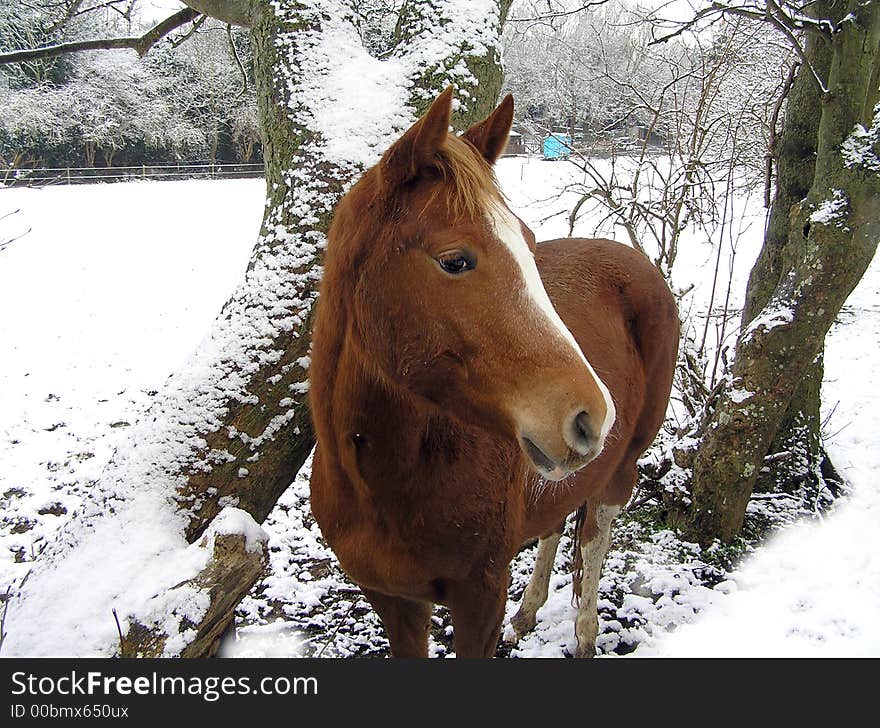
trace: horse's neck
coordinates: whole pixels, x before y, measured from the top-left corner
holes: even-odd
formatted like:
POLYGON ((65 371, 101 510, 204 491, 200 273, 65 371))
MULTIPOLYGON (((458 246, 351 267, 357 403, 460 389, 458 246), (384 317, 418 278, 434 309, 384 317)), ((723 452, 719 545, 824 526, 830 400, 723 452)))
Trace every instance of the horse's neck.
POLYGON ((428 409, 407 392, 397 390, 381 380, 375 372, 357 361, 354 376, 343 384, 344 391, 340 392, 341 419, 337 427, 337 434, 355 444, 357 472, 348 475, 361 478, 373 493, 389 493, 405 490, 421 478, 426 465, 423 461, 425 433, 453 442, 453 423, 443 418, 432 417, 428 409))
MULTIPOLYGON (((385 380, 371 366, 366 366, 353 345, 343 346, 339 369, 348 373, 338 381, 332 408, 337 418, 334 427, 340 452, 347 450, 354 455, 341 459, 349 480, 360 481, 374 497, 404 498, 409 491, 422 499, 431 489, 449 492, 470 480, 469 487, 474 488, 474 479, 486 477, 485 469, 499 473, 509 472, 511 465, 509 451, 498 439, 481 430, 463 425, 405 390, 385 380)), ((492 487, 503 488, 505 483, 495 482, 492 487)))

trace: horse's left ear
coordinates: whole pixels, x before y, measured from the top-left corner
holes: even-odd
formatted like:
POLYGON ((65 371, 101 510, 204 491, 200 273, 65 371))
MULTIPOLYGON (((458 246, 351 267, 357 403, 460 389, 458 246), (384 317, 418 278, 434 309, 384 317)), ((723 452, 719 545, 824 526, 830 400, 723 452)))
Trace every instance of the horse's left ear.
POLYGON ((463 134, 462 138, 470 142, 483 156, 492 165, 502 153, 507 143, 513 120, 514 102, 512 94, 507 94, 496 109, 484 120, 473 126, 463 134))
POLYGON ((428 110, 406 133, 385 152, 379 166, 382 181, 385 186, 391 189, 395 189, 418 177, 421 171, 429 167, 436 162, 438 153, 445 141, 450 123, 453 88, 449 86, 437 97, 428 110))

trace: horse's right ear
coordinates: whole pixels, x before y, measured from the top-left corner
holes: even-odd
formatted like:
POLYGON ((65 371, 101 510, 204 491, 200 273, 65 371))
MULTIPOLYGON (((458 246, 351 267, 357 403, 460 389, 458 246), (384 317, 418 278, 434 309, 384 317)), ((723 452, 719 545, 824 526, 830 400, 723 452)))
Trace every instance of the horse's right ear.
POLYGON ((505 149, 512 126, 514 110, 514 102, 512 94, 507 94, 496 109, 484 120, 476 124, 462 134, 462 138, 471 143, 490 164, 494 164, 497 159, 505 149))
POLYGON ((448 86, 437 98, 425 114, 396 142, 385 152, 379 166, 383 187, 395 189, 417 177, 421 171, 434 165, 437 155, 447 136, 451 115, 452 87, 448 86))

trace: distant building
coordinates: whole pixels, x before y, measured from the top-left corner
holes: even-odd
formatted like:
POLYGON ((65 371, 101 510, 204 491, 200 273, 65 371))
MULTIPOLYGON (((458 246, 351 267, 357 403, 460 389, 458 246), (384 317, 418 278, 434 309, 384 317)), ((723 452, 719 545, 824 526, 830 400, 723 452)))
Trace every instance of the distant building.
POLYGON ((507 144, 503 153, 502 156, 506 156, 525 155, 527 152, 524 135, 519 132, 512 129, 508 138, 507 144))

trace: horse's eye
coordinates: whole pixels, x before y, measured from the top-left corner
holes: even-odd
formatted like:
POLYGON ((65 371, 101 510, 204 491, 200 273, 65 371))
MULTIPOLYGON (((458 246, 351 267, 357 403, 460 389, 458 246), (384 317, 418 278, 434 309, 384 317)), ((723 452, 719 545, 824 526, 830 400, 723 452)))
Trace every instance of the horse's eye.
POLYGON ((476 262, 472 256, 462 251, 456 251, 441 255, 436 259, 443 270, 452 275, 456 275, 475 268, 476 262))

